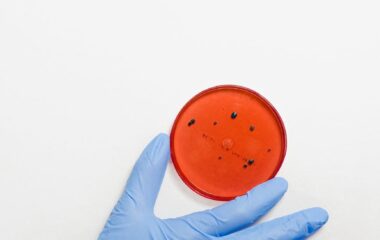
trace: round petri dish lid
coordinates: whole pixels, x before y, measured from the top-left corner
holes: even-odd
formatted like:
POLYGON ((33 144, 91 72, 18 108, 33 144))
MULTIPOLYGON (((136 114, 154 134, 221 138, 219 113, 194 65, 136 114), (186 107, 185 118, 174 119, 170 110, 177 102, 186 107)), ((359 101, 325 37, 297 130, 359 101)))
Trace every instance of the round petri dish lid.
POLYGON ((230 200, 245 193, 255 186, 272 178, 276 175, 281 166, 286 154, 286 131, 280 116, 273 106, 263 96, 252 90, 244 87, 233 85, 221 85, 204 90, 187 102, 177 116, 173 125, 170 136, 171 146, 171 157, 176 170, 181 178, 192 190, 205 197, 216 200, 230 200))

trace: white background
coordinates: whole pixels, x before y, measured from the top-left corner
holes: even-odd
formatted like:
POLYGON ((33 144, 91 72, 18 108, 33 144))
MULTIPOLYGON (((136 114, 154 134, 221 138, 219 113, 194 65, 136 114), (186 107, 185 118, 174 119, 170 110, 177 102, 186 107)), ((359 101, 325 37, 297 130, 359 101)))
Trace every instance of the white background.
MULTIPOLYGON (((169 133, 172 122, 183 104, 196 93, 208 87, 227 83, 247 86, 266 96, 276 107, 283 117, 288 133, 288 154, 279 175, 289 179, 289 191, 283 200, 265 219, 270 219, 304 208, 315 206, 325 207, 330 212, 330 223, 312 239, 380 239, 380 163, 380 13, 379 1, 343 1, 333 0, 311 1, 244 1, 112 0, 108 1, 80 0, 53 1, 49 0, 0 0, 0 238, 9 240, 22 239, 44 240, 59 239, 83 240, 96 238, 120 194, 135 161, 145 145, 159 132, 169 133)), ((215 206, 221 203, 202 198, 190 191, 180 180, 170 163, 158 201, 156 211, 160 217, 172 217, 215 206)))

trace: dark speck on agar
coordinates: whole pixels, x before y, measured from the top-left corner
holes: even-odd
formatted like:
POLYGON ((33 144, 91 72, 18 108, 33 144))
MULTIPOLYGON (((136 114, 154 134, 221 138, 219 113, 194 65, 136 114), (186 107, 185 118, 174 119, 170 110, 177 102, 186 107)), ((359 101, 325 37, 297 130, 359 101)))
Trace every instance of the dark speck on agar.
POLYGON ((244 163, 243 168, 247 168, 247 165, 245 164, 244 163))
POLYGON ((218 159, 221 160, 222 158, 223 157, 219 156, 218 159))
POLYGON ((254 163, 254 160, 250 159, 249 161, 248 159, 248 164, 251 165, 254 163))
POLYGON ((217 123, 215 120, 213 123, 214 126, 218 124, 217 123))
POLYGON ((233 119, 235 119, 237 117, 237 113, 236 112, 232 112, 231 117, 233 119))
POLYGON ((255 130, 255 127, 252 125, 250 125, 249 129, 251 132, 255 130))
POLYGON ((267 148, 267 152, 271 152, 271 151, 270 147, 268 150, 267 148))
POLYGON ((189 127, 194 124, 195 124, 195 119, 191 119, 188 123, 188 125, 189 127))

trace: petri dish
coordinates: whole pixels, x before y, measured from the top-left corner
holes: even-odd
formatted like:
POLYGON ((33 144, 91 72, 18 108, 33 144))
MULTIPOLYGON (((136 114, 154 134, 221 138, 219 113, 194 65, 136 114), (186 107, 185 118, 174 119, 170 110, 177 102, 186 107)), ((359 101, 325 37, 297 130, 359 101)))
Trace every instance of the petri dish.
POLYGON ((269 101, 255 91, 245 87, 234 85, 220 85, 202 91, 188 101, 178 114, 172 127, 170 137, 171 157, 176 170, 183 182, 195 192, 205 197, 216 200, 227 201, 244 194, 257 185, 274 177, 280 169, 286 154, 286 131, 282 120, 279 114, 269 101))

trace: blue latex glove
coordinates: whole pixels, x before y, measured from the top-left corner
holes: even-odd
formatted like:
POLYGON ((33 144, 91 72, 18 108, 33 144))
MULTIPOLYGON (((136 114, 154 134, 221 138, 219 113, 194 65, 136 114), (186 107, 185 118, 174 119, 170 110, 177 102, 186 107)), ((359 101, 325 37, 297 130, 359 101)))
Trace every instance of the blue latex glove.
POLYGON ((253 225, 258 219, 269 211, 282 197, 287 189, 287 181, 281 178, 275 178, 254 188, 246 194, 231 201, 209 210, 198 212, 178 218, 170 219, 160 219, 154 215, 153 210, 169 158, 169 140, 167 134, 160 134, 147 146, 136 163, 122 195, 113 210, 98 240, 146 240, 150 239, 161 240, 167 239, 174 240, 201 240, 205 239, 240 240, 245 239, 256 240, 263 239, 278 240, 305 239, 324 225, 328 219, 328 215, 325 210, 318 208, 309 209, 264 223, 253 225))

